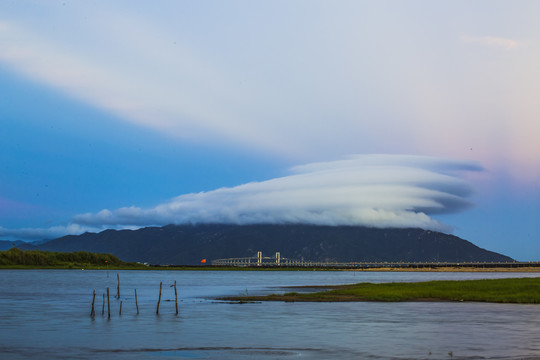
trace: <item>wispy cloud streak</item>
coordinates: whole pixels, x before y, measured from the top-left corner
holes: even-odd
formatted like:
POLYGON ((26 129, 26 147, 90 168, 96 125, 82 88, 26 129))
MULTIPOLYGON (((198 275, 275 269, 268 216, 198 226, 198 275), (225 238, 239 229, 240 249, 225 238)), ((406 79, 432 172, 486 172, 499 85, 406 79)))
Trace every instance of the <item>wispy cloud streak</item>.
MULTIPOLYGON (((235 97, 245 99, 227 77, 187 45, 163 40, 170 37, 140 19, 124 20, 129 31, 111 23, 104 24, 111 30, 91 55, 76 46, 42 36, 33 30, 15 23, 0 20, 0 62, 33 80, 49 85, 70 96, 110 112, 128 121, 179 137, 189 138, 206 137, 212 139, 223 135, 238 140, 242 133, 239 128, 250 128, 246 119, 241 120, 237 113, 229 111, 231 104, 239 106, 235 97), (237 123, 233 130, 230 125, 233 121, 237 123), (115 58, 107 54, 118 53, 115 58), (141 39, 136 44, 133 38, 141 39)), ((88 41, 93 42, 98 35, 93 32, 88 41)))
POLYGON ((96 232, 106 229, 93 226, 82 226, 78 224, 70 224, 66 226, 60 225, 47 228, 19 228, 13 229, 0 226, 0 236, 13 240, 33 240, 50 239, 59 237, 70 234, 75 235, 81 234, 85 232, 96 232))
POLYGON ((461 36, 460 40, 464 43, 475 43, 487 46, 494 47, 502 48, 507 50, 511 50, 519 46, 519 43, 516 41, 511 39, 500 37, 485 36, 481 37, 461 36))

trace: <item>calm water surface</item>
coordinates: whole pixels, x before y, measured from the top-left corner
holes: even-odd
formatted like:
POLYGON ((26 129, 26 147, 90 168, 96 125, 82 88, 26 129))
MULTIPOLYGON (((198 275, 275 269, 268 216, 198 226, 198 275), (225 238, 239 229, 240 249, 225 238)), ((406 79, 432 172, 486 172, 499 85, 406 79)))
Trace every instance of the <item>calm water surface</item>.
POLYGON ((277 303, 232 304, 213 301, 213 297, 226 295, 275 293, 288 291, 285 286, 342 284, 359 282, 420 281, 439 279, 465 279, 536 276, 540 274, 476 273, 301 272, 149 271, 13 270, 1 270, 0 275, 0 359, 302 359, 540 359, 540 306, 469 303, 430 303, 418 302, 396 303, 277 303), (109 286, 111 294, 111 320, 102 315, 102 295, 109 286), (174 290, 171 286, 176 279, 179 292, 179 314, 175 315, 174 290), (97 292, 95 319, 89 317, 93 289, 97 292), (156 310, 160 280, 164 283, 159 317, 156 310), (120 277, 120 300, 115 300, 117 272, 120 277), (137 288, 140 315, 136 314, 134 292, 137 288), (122 300, 122 314, 118 315, 122 300))

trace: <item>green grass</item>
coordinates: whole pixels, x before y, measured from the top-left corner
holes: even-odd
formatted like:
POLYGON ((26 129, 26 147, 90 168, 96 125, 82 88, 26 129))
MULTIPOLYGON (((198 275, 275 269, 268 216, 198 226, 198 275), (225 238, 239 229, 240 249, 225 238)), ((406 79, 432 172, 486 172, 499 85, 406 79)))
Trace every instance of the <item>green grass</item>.
POLYGON ((508 279, 476 280, 419 282, 413 283, 384 283, 380 284, 366 283, 341 286, 334 290, 303 294, 295 293, 287 293, 283 295, 254 296, 229 298, 226 300, 261 301, 300 301, 323 302, 366 301, 396 302, 403 301, 469 301, 503 303, 540 304, 540 278, 510 278, 508 279))
POLYGON ((75 252, 71 253, 30 250, 25 251, 17 248, 11 248, 10 250, 4 251, 0 251, 0 268, 19 269, 45 269, 49 268, 60 269, 134 269, 146 269, 149 268, 141 264, 123 262, 113 255, 107 254, 101 254, 86 252, 75 252))

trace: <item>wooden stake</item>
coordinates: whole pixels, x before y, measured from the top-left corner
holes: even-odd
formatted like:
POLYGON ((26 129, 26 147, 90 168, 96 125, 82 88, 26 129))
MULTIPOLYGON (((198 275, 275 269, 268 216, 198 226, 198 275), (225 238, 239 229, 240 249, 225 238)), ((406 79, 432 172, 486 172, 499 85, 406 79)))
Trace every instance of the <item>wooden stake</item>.
POLYGON ((159 314, 159 307, 161 298, 162 290, 162 282, 160 282, 160 288, 158 301, 157 306, 156 314, 159 314))
POLYGON ((139 314, 139 310, 137 298, 137 292, 135 288, 135 299, 136 303, 137 315, 139 314))
POLYGON ((121 301, 120 305, 119 314, 121 317, 122 311, 122 305, 123 301, 121 301))
POLYGON ((101 294, 103 295, 102 312, 101 314, 103 317, 104 313, 105 299, 105 293, 101 294))
POLYGON ((96 293, 95 292, 95 288, 93 291, 93 298, 91 308, 91 312, 90 316, 93 317, 95 316, 95 307, 94 309, 95 297, 96 293))
POLYGON ((110 301, 109 292, 109 288, 107 288, 107 298, 108 314, 108 319, 110 319, 110 301))
POLYGON ((120 299, 120 286, 119 275, 117 272, 117 282, 118 280, 117 285, 117 299, 120 299))
POLYGON ((178 315, 178 309, 177 294, 176 279, 174 283, 175 297, 175 301, 176 311, 176 315, 178 315))

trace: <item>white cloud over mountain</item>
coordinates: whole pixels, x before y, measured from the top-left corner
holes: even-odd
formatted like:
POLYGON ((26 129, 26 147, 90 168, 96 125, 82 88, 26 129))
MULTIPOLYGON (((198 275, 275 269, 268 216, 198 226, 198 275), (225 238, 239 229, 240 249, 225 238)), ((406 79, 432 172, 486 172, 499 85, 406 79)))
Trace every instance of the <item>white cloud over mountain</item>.
POLYGON ((95 214, 89 213, 75 216, 73 220, 79 225, 98 227, 138 226, 195 223, 225 223, 242 224, 265 223, 304 223, 326 225, 358 225, 376 227, 417 227, 449 232, 452 228, 432 218, 432 215, 462 211, 471 205, 467 198, 471 193, 470 185, 458 176, 460 171, 480 171, 481 167, 477 163, 416 156, 390 155, 361 155, 338 161, 307 164, 293 168, 291 175, 283 177, 205 192, 181 195, 165 203, 146 209, 133 206, 111 210, 105 209, 95 214))

